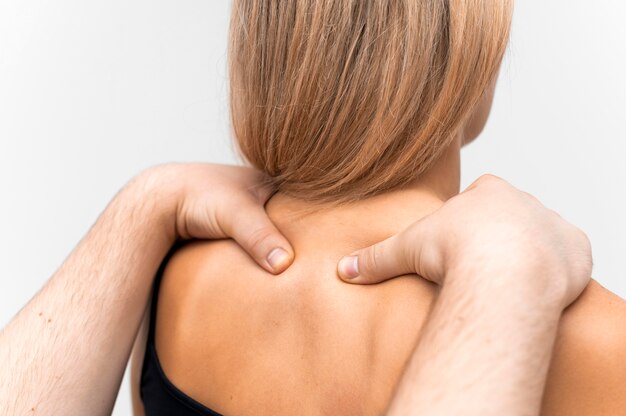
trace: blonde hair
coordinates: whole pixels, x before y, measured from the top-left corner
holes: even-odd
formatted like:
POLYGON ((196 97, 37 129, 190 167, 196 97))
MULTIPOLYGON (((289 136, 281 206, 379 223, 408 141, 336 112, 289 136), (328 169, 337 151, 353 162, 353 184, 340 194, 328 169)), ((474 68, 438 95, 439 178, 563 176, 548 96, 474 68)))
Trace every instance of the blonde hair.
POLYGON ((453 139, 497 74, 508 41, 513 0, 234 0, 231 19, 229 60, 231 117, 235 140, 241 155, 253 166, 267 173, 281 192, 312 201, 340 202, 363 198, 405 185, 427 171, 453 139))

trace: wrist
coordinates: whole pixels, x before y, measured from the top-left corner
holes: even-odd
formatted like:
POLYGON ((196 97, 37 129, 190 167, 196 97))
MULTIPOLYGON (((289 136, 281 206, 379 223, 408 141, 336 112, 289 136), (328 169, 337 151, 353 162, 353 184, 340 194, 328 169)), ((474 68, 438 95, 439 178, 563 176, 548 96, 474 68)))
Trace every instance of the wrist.
POLYGON ((512 309, 518 309, 520 313, 530 312, 543 314, 547 316, 559 316, 565 306, 564 301, 567 289, 567 277, 563 271, 546 264, 542 265, 511 258, 508 262, 495 261, 491 259, 487 262, 478 260, 449 270, 446 274, 444 287, 449 287, 449 292, 466 293, 478 302, 488 302, 496 307, 512 309))
POLYGON ((124 199, 123 205, 130 207, 135 207, 139 211, 137 215, 148 222, 153 230, 155 230, 166 239, 169 244, 173 244, 177 240, 176 223, 176 215, 181 193, 181 187, 178 182, 179 178, 172 170, 172 165, 157 165, 143 171, 128 182, 120 194, 120 198, 124 199))

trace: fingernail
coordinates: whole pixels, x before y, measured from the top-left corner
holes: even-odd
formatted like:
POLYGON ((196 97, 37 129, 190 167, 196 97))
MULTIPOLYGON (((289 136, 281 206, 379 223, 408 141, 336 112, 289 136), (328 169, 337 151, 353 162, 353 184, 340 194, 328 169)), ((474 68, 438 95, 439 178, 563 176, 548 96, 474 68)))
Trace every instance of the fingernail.
POLYGON ((341 258, 338 264, 338 268, 339 274, 343 277, 348 279, 352 279, 359 276, 358 261, 358 256, 346 256, 341 258))
POLYGON ((286 266, 289 262, 289 255, 283 248, 278 247, 271 250, 266 259, 268 263, 274 272, 282 271, 286 266))

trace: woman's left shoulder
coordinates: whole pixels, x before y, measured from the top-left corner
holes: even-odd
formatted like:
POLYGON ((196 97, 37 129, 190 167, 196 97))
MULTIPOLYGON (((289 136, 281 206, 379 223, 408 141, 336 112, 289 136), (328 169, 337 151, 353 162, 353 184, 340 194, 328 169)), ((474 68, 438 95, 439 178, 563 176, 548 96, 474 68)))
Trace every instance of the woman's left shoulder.
POLYGON ((626 302, 593 279, 577 300, 564 311, 554 349, 546 390, 542 415, 555 415, 560 414, 577 415, 626 414, 626 302))

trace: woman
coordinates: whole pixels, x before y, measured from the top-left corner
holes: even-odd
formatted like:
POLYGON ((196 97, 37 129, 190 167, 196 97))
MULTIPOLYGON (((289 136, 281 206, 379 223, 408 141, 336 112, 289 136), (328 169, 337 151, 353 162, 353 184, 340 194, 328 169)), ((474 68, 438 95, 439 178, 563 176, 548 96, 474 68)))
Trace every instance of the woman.
MULTIPOLYGON (((291 267, 277 278, 259 270, 232 241, 187 243, 172 252, 156 282, 148 341, 159 357, 136 353, 135 360, 143 369, 142 384, 146 382, 149 359, 158 359, 165 381, 180 400, 194 401, 223 414, 379 414, 384 411, 416 342, 436 294, 436 286, 412 274, 372 286, 348 285, 336 278, 336 262, 341 256, 389 237, 433 211, 459 191, 460 148, 479 134, 489 114, 498 69, 508 40, 512 5, 507 1, 393 1, 284 1, 234 1, 231 25, 231 112, 236 142, 247 162, 271 176, 279 191, 266 205, 269 216, 292 244, 297 256, 291 267)), ((625 339, 610 328, 624 326, 626 314, 624 303, 594 282, 564 315, 547 385, 542 414, 618 414, 626 412, 619 359, 626 352, 625 339)))

